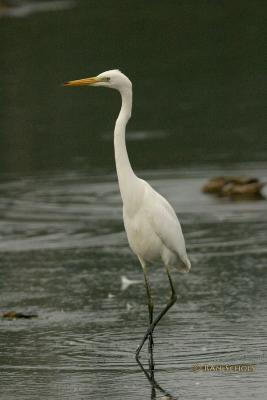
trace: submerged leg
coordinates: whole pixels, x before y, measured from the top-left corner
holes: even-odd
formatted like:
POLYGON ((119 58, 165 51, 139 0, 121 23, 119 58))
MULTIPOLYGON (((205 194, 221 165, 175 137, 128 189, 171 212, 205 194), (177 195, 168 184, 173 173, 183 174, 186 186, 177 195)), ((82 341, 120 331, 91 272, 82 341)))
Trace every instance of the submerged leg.
POLYGON ((139 359, 140 358, 136 358, 136 360, 139 366, 145 375, 151 385, 151 400, 155 400, 157 398, 156 393, 156 389, 160 391, 165 397, 163 398, 170 400, 178 400, 178 398, 173 396, 159 385, 154 376, 154 369, 152 372, 150 368, 149 367, 149 371, 146 370, 143 365, 139 359))
MULTIPOLYGON (((143 269, 145 285, 147 294, 147 298, 149 315, 149 328, 153 322, 153 312, 154 306, 153 301, 150 284, 149 283, 147 271, 145 262, 143 260, 139 259, 143 269)), ((149 351, 151 356, 153 357, 153 340, 152 331, 149 335, 149 351)))
POLYGON ((169 301, 162 311, 159 313, 155 320, 151 323, 146 332, 136 352, 136 357, 138 357, 141 350, 143 346, 149 335, 152 335, 155 327, 161 319, 173 305, 176 301, 177 300, 177 296, 175 292, 174 287, 169 270, 167 266, 166 265, 166 270, 168 277, 171 289, 171 297, 169 301))

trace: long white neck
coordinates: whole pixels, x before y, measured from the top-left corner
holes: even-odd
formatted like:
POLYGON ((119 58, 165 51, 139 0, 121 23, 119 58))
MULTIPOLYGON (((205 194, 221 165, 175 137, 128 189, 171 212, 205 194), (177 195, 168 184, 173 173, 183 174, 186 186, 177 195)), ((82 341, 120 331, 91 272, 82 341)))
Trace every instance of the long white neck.
POLYGON ((122 101, 121 109, 116 122, 114 134, 114 139, 115 159, 118 178, 120 190, 122 198, 124 204, 127 203, 128 198, 130 200, 136 185, 138 179, 134 173, 129 160, 127 150, 126 148, 125 133, 127 123, 131 116, 132 104, 132 92, 131 88, 127 88, 120 91, 121 95, 122 101))

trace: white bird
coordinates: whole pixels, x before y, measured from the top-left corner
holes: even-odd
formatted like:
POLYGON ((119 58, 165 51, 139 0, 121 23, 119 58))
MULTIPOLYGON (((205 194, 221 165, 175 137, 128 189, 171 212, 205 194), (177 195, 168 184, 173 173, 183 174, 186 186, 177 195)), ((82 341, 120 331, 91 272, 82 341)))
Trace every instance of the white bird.
POLYGON ((149 337, 149 348, 152 353, 153 341, 152 335, 156 325, 177 299, 169 268, 174 267, 183 272, 189 272, 191 265, 186 251, 185 242, 180 223, 173 208, 166 199, 157 192, 144 180, 136 176, 131 166, 126 148, 125 135, 126 126, 131 116, 132 106, 132 83, 125 75, 118 70, 109 70, 94 77, 66 82, 64 86, 88 86, 105 87, 118 90, 121 95, 122 103, 120 112, 116 121, 114 133, 115 160, 119 186, 123 204, 123 219, 129 245, 140 261, 143 271, 148 300, 149 320, 149 326, 136 352, 137 358, 145 342, 149 337), (165 266, 171 289, 171 296, 169 301, 162 311, 153 320, 153 303, 147 270, 147 264, 159 262, 160 260, 165 266))

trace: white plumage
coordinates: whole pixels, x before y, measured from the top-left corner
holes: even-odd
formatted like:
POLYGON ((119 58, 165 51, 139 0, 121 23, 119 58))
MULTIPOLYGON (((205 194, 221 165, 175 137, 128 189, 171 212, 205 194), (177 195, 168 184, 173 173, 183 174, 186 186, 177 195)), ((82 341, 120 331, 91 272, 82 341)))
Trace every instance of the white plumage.
POLYGON ((149 348, 152 353, 153 340, 152 334, 156 325, 177 299, 169 268, 176 267, 183 272, 189 272, 191 265, 186 252, 185 242, 179 221, 172 207, 166 199, 157 192, 145 181, 137 177, 133 171, 128 157, 125 140, 125 133, 127 122, 131 116, 132 106, 132 85, 130 80, 118 70, 110 70, 93 77, 67 82, 65 86, 81 86, 85 85, 106 87, 118 90, 121 94, 122 104, 120 112, 116 122, 114 134, 114 145, 116 166, 120 190, 123 203, 123 219, 130 247, 139 259, 143 269, 148 300, 149 318, 149 326, 136 353, 137 357, 145 341, 149 338, 149 348), (147 263, 154 263, 159 261, 163 263, 166 269, 172 293, 168 303, 157 317, 153 320, 153 302, 146 267, 147 263))
POLYGON ((175 267, 184 272, 190 271, 190 262, 186 253, 185 243, 181 227, 177 217, 172 207, 167 200, 153 189, 146 181, 139 179, 141 198, 141 202, 128 212, 127 203, 123 205, 123 215, 125 228, 130 246, 134 253, 145 262, 151 263, 162 261, 166 266, 175 267))

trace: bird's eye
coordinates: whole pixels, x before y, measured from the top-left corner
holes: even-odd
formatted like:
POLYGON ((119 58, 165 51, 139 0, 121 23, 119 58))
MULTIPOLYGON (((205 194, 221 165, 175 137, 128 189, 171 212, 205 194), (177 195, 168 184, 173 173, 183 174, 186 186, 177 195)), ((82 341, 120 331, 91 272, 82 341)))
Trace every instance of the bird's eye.
POLYGON ((110 81, 110 77, 106 77, 105 76, 104 81, 109 82, 110 81))

